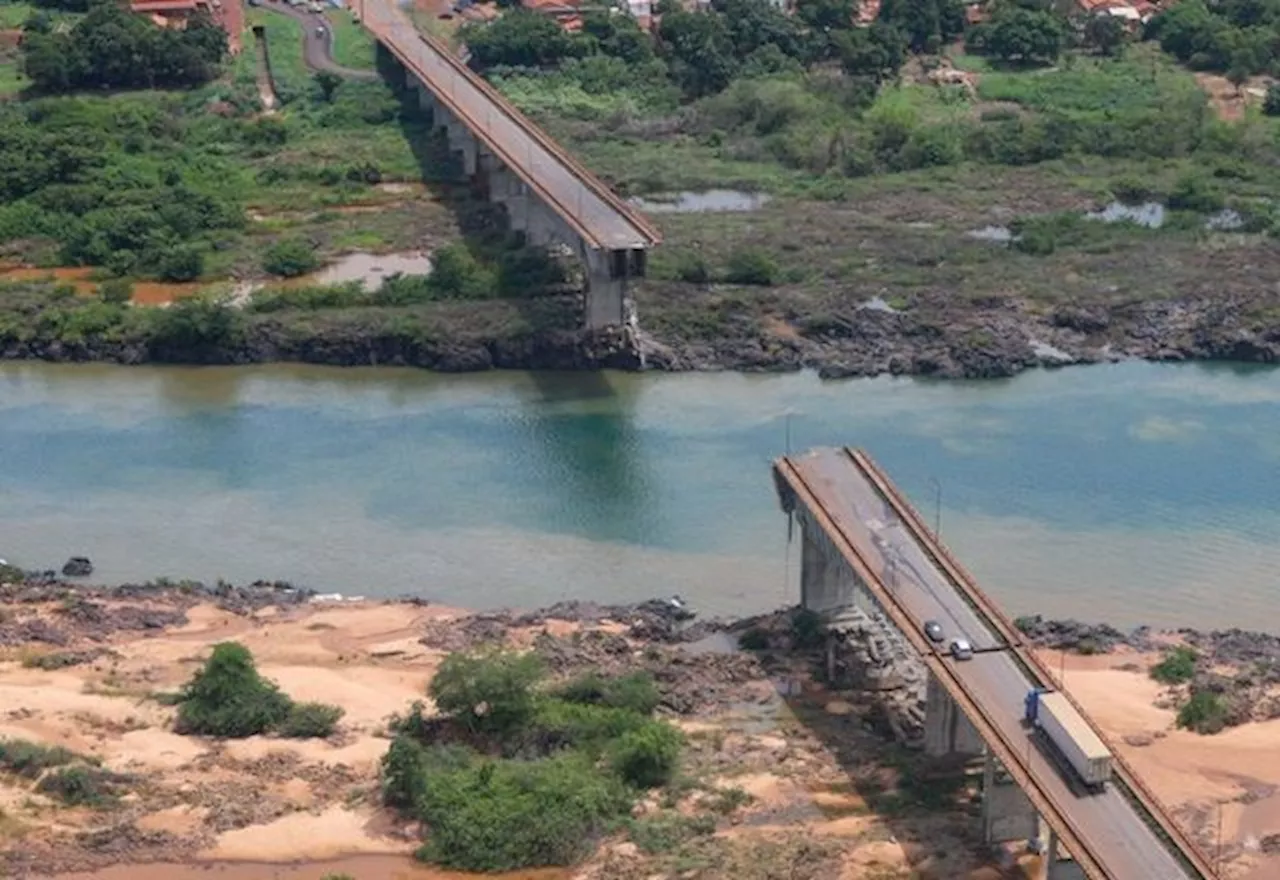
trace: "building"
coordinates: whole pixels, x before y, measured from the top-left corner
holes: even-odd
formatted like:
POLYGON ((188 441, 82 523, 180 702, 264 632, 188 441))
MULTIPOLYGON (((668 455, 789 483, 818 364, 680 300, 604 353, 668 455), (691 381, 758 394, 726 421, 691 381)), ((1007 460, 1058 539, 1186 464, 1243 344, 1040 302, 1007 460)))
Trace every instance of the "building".
POLYGON ((160 27, 184 27, 188 19, 198 11, 203 10, 227 33, 229 52, 236 55, 241 49, 243 32, 245 25, 242 0, 131 0, 130 9, 136 13, 146 15, 160 27))

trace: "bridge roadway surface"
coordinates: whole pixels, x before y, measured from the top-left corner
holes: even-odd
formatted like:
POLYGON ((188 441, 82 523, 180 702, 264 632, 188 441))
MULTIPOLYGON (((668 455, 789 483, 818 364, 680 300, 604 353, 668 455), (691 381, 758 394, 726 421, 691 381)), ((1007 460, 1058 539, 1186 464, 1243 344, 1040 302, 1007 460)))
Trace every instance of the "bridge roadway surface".
POLYGON ((638 211, 626 203, 456 57, 440 39, 421 33, 393 0, 352 0, 361 24, 433 93, 434 98, 467 126, 479 143, 498 158, 571 226, 591 247, 608 250, 645 249, 660 243, 662 234, 638 211))
POLYGON ((944 659, 1014 750, 1037 785, 1052 802, 1067 812, 1073 830, 1082 838, 1108 878, 1116 880, 1179 880, 1192 877, 1148 824, 1141 812, 1114 783, 1099 795, 1079 794, 1066 782, 1059 767, 1036 748, 1028 730, 1022 726, 1025 696, 1033 684, 1006 641, 984 622, 955 585, 926 552, 889 503, 844 449, 826 449, 786 459, 827 514, 878 577, 921 628, 928 619, 941 623, 949 641, 953 636, 964 635, 976 649, 972 661, 944 659))

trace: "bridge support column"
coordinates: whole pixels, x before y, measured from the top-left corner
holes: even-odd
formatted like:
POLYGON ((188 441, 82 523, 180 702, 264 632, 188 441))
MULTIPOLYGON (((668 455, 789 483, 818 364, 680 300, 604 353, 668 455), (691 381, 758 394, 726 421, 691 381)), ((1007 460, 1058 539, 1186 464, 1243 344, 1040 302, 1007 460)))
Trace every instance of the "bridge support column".
POLYGON ((1056 833, 1050 831, 1045 861, 1047 880, 1086 880, 1086 875, 1077 863, 1072 860, 1062 858, 1058 850, 1059 842, 1056 833))
POLYGON ((943 687, 931 673, 927 681, 925 719, 925 753, 936 757, 955 755, 978 756, 984 754, 985 746, 979 733, 943 687))
POLYGON ((857 605, 857 597, 861 591, 856 577, 840 552, 834 545, 821 527, 801 511, 797 511, 801 535, 801 606, 807 610, 823 612, 857 605))
POLYGON ((592 329, 623 325, 627 322, 626 301, 626 251, 609 251, 585 247, 586 280, 585 307, 585 321, 587 328, 592 329), (618 253, 623 261, 622 271, 618 271, 618 253))
POLYGON ((1040 819, 1026 795, 1008 775, 1003 766, 988 750, 985 759, 982 793, 982 820, 984 841, 991 844, 1038 838, 1040 819))

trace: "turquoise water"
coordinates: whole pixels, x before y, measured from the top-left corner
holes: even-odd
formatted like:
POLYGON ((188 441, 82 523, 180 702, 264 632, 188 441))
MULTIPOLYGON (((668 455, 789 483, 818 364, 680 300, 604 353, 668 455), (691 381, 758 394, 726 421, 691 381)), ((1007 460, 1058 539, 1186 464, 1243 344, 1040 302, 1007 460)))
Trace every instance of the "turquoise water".
POLYGON ((1280 405, 1280 371, 1217 366, 1126 364, 1029 373, 1007 382, 943 383, 890 378, 824 384, 814 376, 499 374, 442 377, 415 370, 293 367, 133 368, 24 364, 0 364, 0 556, 30 567, 55 566, 72 553, 92 556, 104 581, 167 576, 287 579, 321 589, 373 596, 413 593, 466 606, 532 606, 571 596, 618 600, 678 592, 707 610, 734 614, 772 606, 796 596, 798 544, 788 552, 786 522, 774 499, 768 462, 787 447, 844 444, 864 446, 888 470, 988 590, 1014 611, 1172 625, 1280 627, 1280 405))

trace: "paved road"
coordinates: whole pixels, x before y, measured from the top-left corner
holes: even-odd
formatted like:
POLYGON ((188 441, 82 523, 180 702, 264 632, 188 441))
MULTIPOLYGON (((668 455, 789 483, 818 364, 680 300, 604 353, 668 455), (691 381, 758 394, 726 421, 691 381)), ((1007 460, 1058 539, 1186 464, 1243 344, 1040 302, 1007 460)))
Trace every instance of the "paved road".
POLYGON ((945 660, 1026 764, 1029 772, 1054 803, 1059 805, 1110 876, 1122 880, 1185 880, 1190 876, 1149 826, 1140 812, 1113 784, 1101 795, 1079 794, 1067 783, 1057 765, 1036 748, 1028 731, 1022 726, 1023 700, 1033 683, 998 636, 990 630, 892 512, 891 507, 842 450, 829 449, 789 459, 824 510, 921 627, 927 619, 941 622, 949 637, 962 634, 980 651, 971 661, 945 660))
POLYGON ((584 238, 589 247, 613 250, 644 249, 660 243, 661 235, 641 214, 625 203, 481 79, 450 54, 448 48, 421 35, 393 0, 355 0, 354 8, 365 26, 473 133, 480 142, 584 238))
POLYGON ((371 80, 379 77, 376 72, 345 67, 337 63, 333 57, 333 28, 323 14, 316 14, 300 8, 292 7, 278 0, 273 0, 264 4, 262 8, 291 18, 302 24, 304 59, 307 68, 318 71, 328 71, 347 78, 371 80), (323 27, 323 34, 318 33, 317 29, 323 27))

